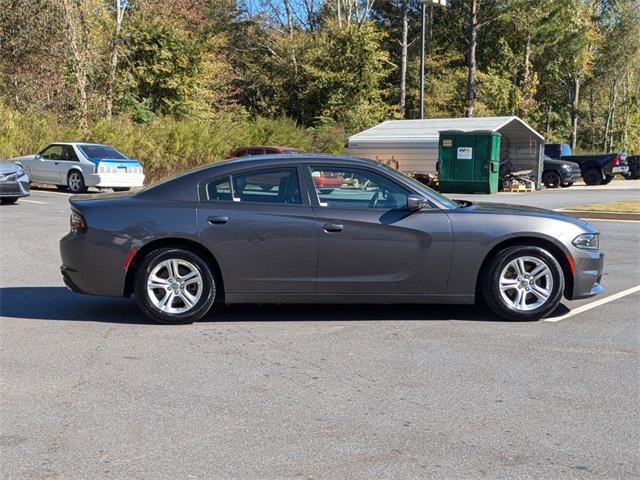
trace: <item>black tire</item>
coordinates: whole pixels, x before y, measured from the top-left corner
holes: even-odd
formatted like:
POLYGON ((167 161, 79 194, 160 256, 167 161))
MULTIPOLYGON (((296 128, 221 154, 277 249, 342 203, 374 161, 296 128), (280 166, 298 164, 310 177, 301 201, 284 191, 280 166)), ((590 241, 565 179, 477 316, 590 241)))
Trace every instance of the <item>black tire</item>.
POLYGON ((9 205, 14 204, 18 201, 18 197, 4 197, 0 199, 0 204, 5 205, 9 205))
POLYGON ((542 180, 546 188, 558 188, 561 184, 561 177, 557 172, 553 171, 548 171, 543 173, 542 180))
POLYGON ((607 185, 608 184, 613 180, 614 176, 615 175, 605 175, 605 177, 603 181, 602 182, 603 185, 607 185))
MULTIPOLYGON (((215 299, 216 293, 216 285, 215 278, 209 265, 197 254, 189 250, 175 247, 177 248, 163 248, 153 251, 146 255, 136 272, 134 290, 137 302, 142 311, 151 319, 161 324, 189 324, 198 320, 208 313, 215 299), (199 300, 189 309, 181 313, 168 313, 156 306, 149 295, 147 284, 149 277, 154 269, 165 260, 186 260, 199 272, 202 282, 202 289, 199 300)), ((186 304, 176 297, 171 300, 172 306, 177 299, 178 307, 181 302, 185 308, 186 304)), ((157 295, 156 301, 160 300, 157 295)))
MULTIPOLYGON (((564 276, 560 265, 553 255, 543 248, 532 246, 521 245, 506 248, 497 254, 483 271, 481 278, 481 290, 483 298, 492 311, 505 320, 520 321, 528 321, 542 319, 554 311, 561 301, 564 290, 564 276), (543 263, 548 267, 553 283, 550 294, 546 301, 535 309, 527 310, 517 310, 503 299, 500 290, 500 278, 503 271, 511 262, 520 257, 532 257, 543 263)), ((523 293, 526 298, 532 298, 533 293, 523 293)))
POLYGON ((593 186, 602 184, 603 180, 602 174, 600 170, 593 168, 585 170, 583 174, 583 178, 586 184, 593 186))
POLYGON ((111 189, 115 192, 127 192, 131 190, 131 188, 129 187, 114 187, 111 189))
POLYGON ((566 188, 570 187, 575 183, 573 182, 569 182, 565 183, 562 183, 561 186, 562 188, 566 188))
POLYGON ((68 173, 67 180, 67 186, 70 191, 75 194, 83 193, 87 191, 87 187, 86 187, 82 173, 77 170, 73 170, 68 173))

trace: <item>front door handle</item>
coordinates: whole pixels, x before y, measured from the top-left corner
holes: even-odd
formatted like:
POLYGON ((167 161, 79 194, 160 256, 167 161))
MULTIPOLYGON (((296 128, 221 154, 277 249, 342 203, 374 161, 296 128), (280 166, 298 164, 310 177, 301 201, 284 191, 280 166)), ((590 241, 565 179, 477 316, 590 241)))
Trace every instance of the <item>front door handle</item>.
POLYGON ((328 233, 338 233, 343 231, 343 225, 339 224, 329 223, 323 225, 323 230, 328 233))
POLYGON ((212 217, 208 217, 208 223, 212 225, 221 225, 226 224, 228 220, 228 216, 210 216, 212 217))

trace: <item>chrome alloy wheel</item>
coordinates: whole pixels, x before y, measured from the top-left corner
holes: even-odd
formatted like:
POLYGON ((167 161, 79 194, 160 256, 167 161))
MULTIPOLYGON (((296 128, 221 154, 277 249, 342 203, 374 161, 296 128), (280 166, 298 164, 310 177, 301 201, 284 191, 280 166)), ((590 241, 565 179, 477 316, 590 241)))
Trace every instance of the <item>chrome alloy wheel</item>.
POLYGON ((551 270, 545 262, 538 258, 530 256, 523 256, 514 259, 505 266, 500 275, 499 286, 501 298, 508 307, 518 311, 527 311, 534 310, 544 305, 553 294, 553 278, 551 270))
POLYGON ((82 179, 80 173, 74 171, 69 174, 68 185, 69 189, 74 192, 79 191, 81 188, 82 179))
POLYGON ((163 312, 171 314, 179 314, 187 312, 193 308, 201 298, 203 290, 203 278, 196 266, 190 262, 182 259, 169 259, 161 262, 153 268, 147 279, 147 294, 154 307, 163 312))

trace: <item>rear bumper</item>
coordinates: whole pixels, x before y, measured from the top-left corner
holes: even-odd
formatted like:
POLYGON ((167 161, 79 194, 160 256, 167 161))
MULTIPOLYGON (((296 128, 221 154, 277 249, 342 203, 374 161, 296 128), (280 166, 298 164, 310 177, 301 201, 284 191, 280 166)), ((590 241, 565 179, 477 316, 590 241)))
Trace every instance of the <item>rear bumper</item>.
POLYGON ((106 188, 110 188, 114 187, 119 188, 143 187, 145 176, 141 173, 100 173, 98 174, 91 174, 86 176, 85 183, 88 186, 106 188))
POLYGON ((576 271, 574 275, 572 292, 566 297, 570 300, 577 300, 592 297, 603 292, 604 288, 601 284, 604 262, 604 254, 599 251, 594 251, 574 249, 572 253, 576 271))
POLYGON ((119 297, 123 296, 126 271, 123 266, 123 262, 126 255, 126 246, 122 250, 111 245, 114 237, 97 229, 88 234, 79 234, 72 231, 62 238, 59 244, 61 259, 61 265, 60 269, 65 285, 74 292, 87 294, 119 297))
POLYGON ((619 174, 617 173, 623 174, 629 172, 629 167, 627 166, 614 166, 616 167, 612 167, 611 172, 613 174, 619 174))

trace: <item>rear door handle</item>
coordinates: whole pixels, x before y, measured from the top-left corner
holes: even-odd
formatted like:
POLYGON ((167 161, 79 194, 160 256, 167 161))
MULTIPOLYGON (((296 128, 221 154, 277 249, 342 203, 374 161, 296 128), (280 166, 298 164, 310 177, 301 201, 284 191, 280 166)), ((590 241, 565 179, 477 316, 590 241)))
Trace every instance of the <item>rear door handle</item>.
POLYGON ((339 224, 329 223, 323 225, 323 230, 328 233, 338 233, 343 231, 343 225, 339 224))
POLYGON ((212 217, 208 217, 208 223, 214 225, 221 225, 226 224, 228 220, 228 216, 210 216, 212 217))

